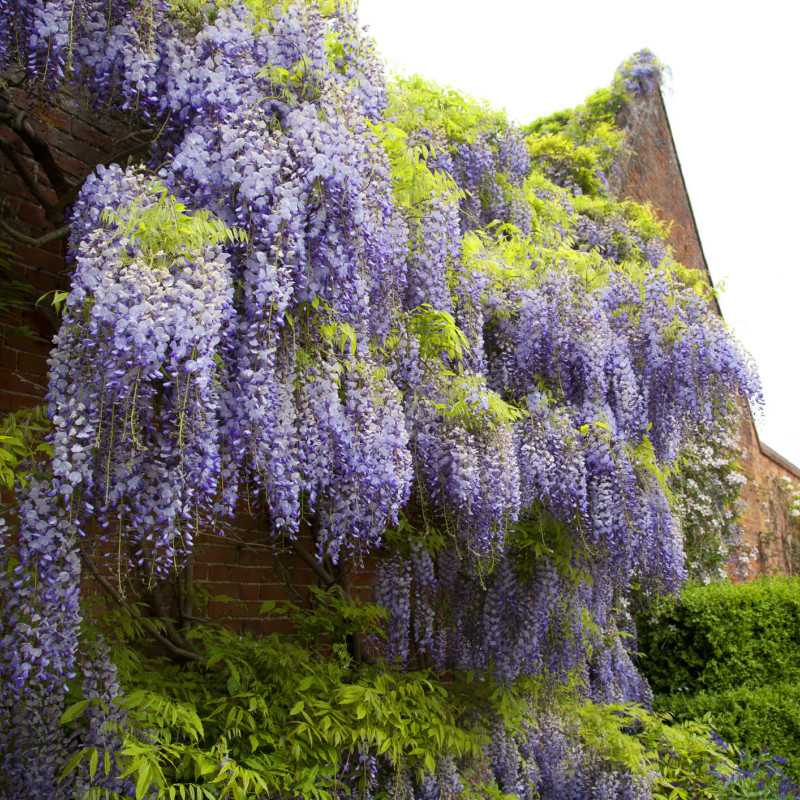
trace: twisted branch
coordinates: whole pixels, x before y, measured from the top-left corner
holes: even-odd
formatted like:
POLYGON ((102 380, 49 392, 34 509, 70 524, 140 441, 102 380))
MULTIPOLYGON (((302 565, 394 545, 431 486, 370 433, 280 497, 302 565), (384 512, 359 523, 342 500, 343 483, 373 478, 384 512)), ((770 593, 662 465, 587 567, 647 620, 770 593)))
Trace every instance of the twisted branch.
POLYGON ((335 584, 337 579, 325 568, 323 564, 319 561, 310 553, 303 548, 298 541, 292 540, 290 543, 294 551, 306 564, 310 566, 315 573, 327 588, 335 584))
POLYGON ((150 634, 174 656, 183 660, 200 662, 204 661, 203 656, 197 652, 176 644, 158 630, 154 620, 139 616, 106 578, 98 570, 94 564, 83 551, 80 551, 80 557, 102 589, 121 607, 134 617, 141 618, 143 624, 147 627, 150 634))
MULTIPOLYGON (((57 197, 56 203, 50 202, 36 178, 12 144, 0 139, 0 151, 5 154, 29 191, 45 211, 46 218, 54 224, 63 223, 65 210, 74 202, 82 184, 68 177, 58 165, 47 142, 36 133, 28 118, 27 112, 13 108, 8 98, 0 95, 0 125, 4 125, 14 132, 27 147, 34 159, 41 167, 57 197)), ((149 147, 152 141, 147 137, 150 132, 146 129, 133 132, 119 140, 119 144, 133 140, 131 144, 98 163, 104 166, 125 161, 149 147)), ((34 247, 38 247, 65 237, 69 231, 69 225, 61 224, 53 230, 39 237, 31 237, 19 231, 5 221, 0 220, 0 229, 13 240, 34 247)))
POLYGON ((61 226, 39 237, 31 237, 19 231, 0 218, 0 229, 14 240, 32 247, 37 248, 54 241, 64 238, 69 234, 70 226, 66 225, 61 226))
POLYGON ((0 123, 3 123, 17 134, 27 146, 34 158, 41 166, 57 195, 63 195, 73 188, 73 184, 65 175, 56 162, 48 144, 38 135, 29 122, 25 111, 14 111, 10 109, 10 105, 6 99, 4 103, 5 109, 0 111, 0 123))

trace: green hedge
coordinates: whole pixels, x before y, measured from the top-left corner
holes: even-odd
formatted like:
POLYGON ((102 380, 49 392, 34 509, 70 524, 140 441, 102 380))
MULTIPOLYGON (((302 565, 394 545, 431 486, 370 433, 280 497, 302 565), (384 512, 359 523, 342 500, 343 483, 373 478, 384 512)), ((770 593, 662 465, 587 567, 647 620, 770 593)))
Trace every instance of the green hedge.
POLYGON ((678 598, 664 601, 639 618, 639 664, 656 694, 693 693, 703 690, 721 692, 742 687, 760 687, 770 684, 800 682, 800 578, 765 578, 748 584, 721 583, 687 587, 678 598))
POLYGON ((742 687, 719 692, 702 691, 692 695, 678 694, 656 697, 656 710, 668 712, 680 720, 700 719, 707 715, 711 725, 723 739, 752 754, 766 752, 787 759, 786 771, 796 780, 800 779, 800 683, 779 683, 758 688, 742 687))

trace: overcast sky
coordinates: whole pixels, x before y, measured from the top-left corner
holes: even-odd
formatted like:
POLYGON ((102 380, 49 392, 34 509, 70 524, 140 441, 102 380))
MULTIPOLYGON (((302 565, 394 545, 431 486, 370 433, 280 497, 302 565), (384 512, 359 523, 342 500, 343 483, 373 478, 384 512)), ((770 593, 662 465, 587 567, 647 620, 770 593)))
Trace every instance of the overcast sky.
POLYGON ((373 34, 389 69, 402 74, 418 73, 506 109, 512 119, 521 123, 579 103, 592 91, 610 83, 618 63, 637 50, 648 46, 671 70, 663 93, 713 281, 722 288, 721 303, 725 318, 758 363, 766 397, 765 412, 756 422, 763 441, 800 466, 800 423, 796 407, 800 394, 800 365, 796 354, 800 338, 800 175, 798 42, 800 7, 786 0, 747 2, 702 0, 656 3, 639 0, 539 2, 531 0, 360 0, 360 18, 373 34))

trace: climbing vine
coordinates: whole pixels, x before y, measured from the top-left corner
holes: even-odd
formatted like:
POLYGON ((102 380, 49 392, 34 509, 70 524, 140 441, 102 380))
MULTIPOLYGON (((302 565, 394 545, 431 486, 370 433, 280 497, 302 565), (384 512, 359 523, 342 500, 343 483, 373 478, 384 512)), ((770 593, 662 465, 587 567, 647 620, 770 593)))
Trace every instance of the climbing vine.
POLYGON ((260 797, 660 797, 676 786, 698 798, 730 765, 699 729, 671 729, 632 703, 649 704, 649 688, 631 663, 635 634, 626 606, 631 583, 657 593, 676 589, 686 575, 679 523, 670 504, 669 471, 686 440, 725 412, 731 398, 759 396, 752 366, 712 310, 703 276, 676 263, 651 209, 611 197, 608 178, 624 138, 614 123, 620 109, 656 91, 661 68, 647 51, 624 63, 614 84, 580 108, 519 129, 485 106, 416 78, 389 84, 349 2, 35 0, 0 2, 0 64, 24 67, 32 92, 79 80, 99 105, 130 113, 157 133, 147 165, 101 165, 83 184, 70 213, 71 286, 50 360, 47 454, 32 459, 0 564, 1 792, 7 796, 260 797), (253 640, 196 624, 189 575, 199 532, 224 532, 243 506, 264 517, 268 542, 296 549, 332 595, 313 594, 330 615, 300 611, 294 637, 253 640), (369 556, 378 558, 374 607, 361 607, 349 593, 349 571, 369 556), (80 595, 82 574, 92 577, 113 609, 92 616, 80 595), (177 622, 164 589, 177 578, 183 587, 177 622), (698 774, 669 764, 690 752, 698 774), (316 647, 301 637, 316 618, 316 647))
POLYGON ((725 567, 736 561, 741 549, 741 534, 739 519, 741 506, 740 491, 746 480, 736 460, 735 413, 728 418, 721 417, 719 422, 689 438, 682 449, 670 479, 670 486, 673 492, 673 507, 679 517, 685 546, 687 571, 691 579, 706 583, 724 578, 726 574, 725 567))

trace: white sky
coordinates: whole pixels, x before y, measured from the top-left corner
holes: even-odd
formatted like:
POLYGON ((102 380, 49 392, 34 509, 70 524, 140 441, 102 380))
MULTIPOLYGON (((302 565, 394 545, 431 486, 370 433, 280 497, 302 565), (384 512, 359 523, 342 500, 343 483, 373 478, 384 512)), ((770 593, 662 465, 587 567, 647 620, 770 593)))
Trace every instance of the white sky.
POLYGON ((373 34, 389 69, 402 74, 418 73, 505 109, 519 123, 577 104, 596 89, 609 84, 619 63, 637 50, 647 46, 671 69, 664 92, 673 132, 712 277, 722 290, 721 303, 726 320, 759 364, 767 406, 756 424, 763 440, 796 464, 800 464, 800 420, 795 406, 800 395, 800 372, 796 354, 800 337, 800 155, 798 106, 800 5, 789 0, 751 2, 702 0, 656 3, 645 0, 565 0, 553 3, 529 0, 360 0, 360 18, 373 34))

